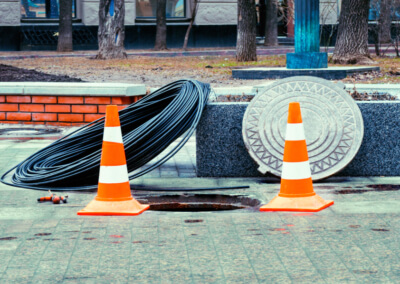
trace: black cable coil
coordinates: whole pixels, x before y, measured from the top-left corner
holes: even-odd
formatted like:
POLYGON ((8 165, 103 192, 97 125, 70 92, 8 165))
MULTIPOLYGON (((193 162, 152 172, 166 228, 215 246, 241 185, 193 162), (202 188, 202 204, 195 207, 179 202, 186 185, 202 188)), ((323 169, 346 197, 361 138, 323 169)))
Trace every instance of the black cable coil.
MULTIPOLYGON (((165 162, 181 149, 194 132, 208 99, 210 92, 210 85, 193 80, 179 80, 163 87, 148 95, 119 112, 122 132, 130 180, 141 176, 151 171, 165 162), (180 142, 170 151, 159 156, 171 143, 182 136, 180 142), (147 169, 138 170, 143 166, 156 157, 160 159, 147 169)), ((7 185, 40 190, 86 190, 96 188, 98 181, 104 124, 104 117, 84 126, 37 152, 7 172, 2 176, 1 181, 7 185)))

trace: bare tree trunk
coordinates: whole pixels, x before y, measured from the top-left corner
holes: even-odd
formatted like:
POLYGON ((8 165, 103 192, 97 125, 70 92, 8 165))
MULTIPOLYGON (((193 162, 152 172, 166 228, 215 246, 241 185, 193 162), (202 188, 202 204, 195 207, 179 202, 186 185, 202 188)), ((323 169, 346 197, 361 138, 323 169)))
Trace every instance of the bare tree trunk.
POLYGON ((187 50, 187 46, 189 35, 195 19, 197 13, 199 2, 199 0, 194 0, 194 4, 192 11, 191 20, 185 35, 183 47, 183 50, 187 50))
POLYGON ((384 43, 390 43, 392 42, 391 35, 391 12, 392 0, 381 0, 380 5, 380 10, 378 23, 379 27, 379 40, 381 44, 384 43))
POLYGON ((122 59, 127 58, 124 46, 125 30, 124 25, 125 9, 124 0, 100 0, 99 11, 99 22, 98 35, 99 49, 97 54, 96 59, 122 59))
POLYGON ((257 61, 256 48, 256 8, 254 0, 238 0, 238 17, 237 36, 236 53, 236 57, 237 61, 257 61))
POLYGON ((288 0, 287 3, 287 15, 286 13, 287 21, 287 37, 290 38, 294 38, 294 0, 288 0))
POLYGON ((266 10, 265 31, 265 37, 264 46, 277 46, 278 44, 278 30, 277 9, 277 4, 276 0, 266 0, 266 10))
POLYGON ((334 63, 347 64, 373 64, 368 49, 368 20, 369 0, 342 0, 341 13, 340 12, 338 33, 332 60, 334 63))
POLYGON ((156 36, 154 50, 166 50, 167 48, 167 42, 166 44, 167 36, 166 15, 166 0, 157 0, 156 24, 156 36))
POLYGON ((68 52, 73 51, 73 47, 72 26, 72 0, 60 0, 60 4, 59 25, 57 51, 60 52, 68 52))

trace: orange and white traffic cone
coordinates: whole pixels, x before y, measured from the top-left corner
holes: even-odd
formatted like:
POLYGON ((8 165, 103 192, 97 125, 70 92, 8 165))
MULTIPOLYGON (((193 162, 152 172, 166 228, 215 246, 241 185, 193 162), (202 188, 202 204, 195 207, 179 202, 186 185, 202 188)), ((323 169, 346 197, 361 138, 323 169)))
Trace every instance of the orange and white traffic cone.
POLYGON ((291 211, 316 212, 326 208, 334 204, 334 201, 326 201, 314 192, 307 149, 299 102, 291 102, 289 106, 288 122, 286 132, 283 160, 281 179, 281 185, 279 194, 268 203, 260 208, 260 211, 291 211))
POLYGON ((133 198, 131 193, 125 154, 117 106, 111 105, 106 107, 106 115, 101 158, 99 179, 97 196, 83 209, 76 214, 80 215, 138 215, 149 208, 149 205, 143 205, 133 198))

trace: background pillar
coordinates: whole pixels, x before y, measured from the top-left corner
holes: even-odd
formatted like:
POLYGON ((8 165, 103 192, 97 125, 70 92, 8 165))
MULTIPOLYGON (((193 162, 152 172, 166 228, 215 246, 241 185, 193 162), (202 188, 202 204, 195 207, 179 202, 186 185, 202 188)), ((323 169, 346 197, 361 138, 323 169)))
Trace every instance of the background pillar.
POLYGON ((327 68, 327 53, 320 53, 320 39, 319 32, 320 34, 319 11, 319 0, 295 0, 295 53, 287 53, 287 69, 304 69, 327 68))

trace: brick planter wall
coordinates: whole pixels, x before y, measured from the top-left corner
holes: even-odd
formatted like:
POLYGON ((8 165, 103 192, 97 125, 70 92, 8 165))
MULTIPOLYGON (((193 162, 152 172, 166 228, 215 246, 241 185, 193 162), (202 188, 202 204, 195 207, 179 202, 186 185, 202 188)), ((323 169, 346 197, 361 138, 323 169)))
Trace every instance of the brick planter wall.
POLYGON ((142 98, 144 96, 62 96, 18 95, 0 95, 0 123, 36 124, 54 125, 63 126, 73 126, 85 124, 93 121, 104 116, 106 105, 112 104, 117 105, 120 110, 142 98))

